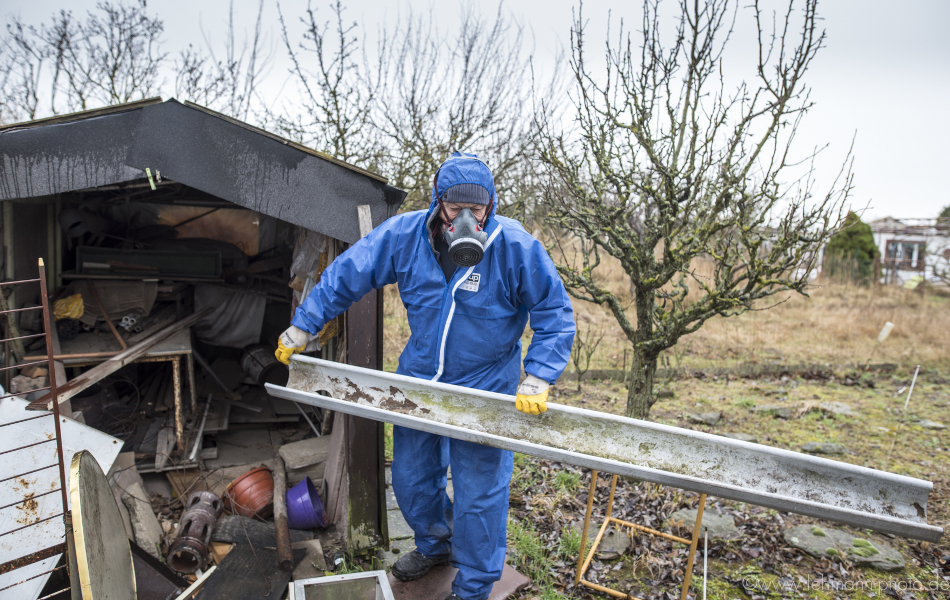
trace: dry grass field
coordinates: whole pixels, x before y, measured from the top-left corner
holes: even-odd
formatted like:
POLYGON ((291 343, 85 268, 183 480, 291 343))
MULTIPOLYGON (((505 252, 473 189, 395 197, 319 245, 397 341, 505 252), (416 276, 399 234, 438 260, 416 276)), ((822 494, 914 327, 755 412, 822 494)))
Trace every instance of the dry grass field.
MULTIPOLYGON (((840 366, 870 362, 938 368, 950 368, 950 299, 943 295, 882 286, 864 286, 840 282, 818 280, 808 290, 808 297, 787 292, 760 303, 758 309, 736 317, 711 319, 697 332, 680 340, 679 344, 661 357, 661 366, 693 369, 771 363, 794 365, 810 364, 840 366), (896 324, 891 334, 880 347, 875 343, 879 332, 887 321, 896 324)), ((611 315, 602 307, 574 299, 575 316, 580 334, 590 331, 605 335, 592 356, 590 369, 623 369, 628 359, 626 339, 611 315)), ((388 370, 393 370, 409 335, 404 308, 393 285, 385 293, 386 318, 384 356, 388 370)), ((523 341, 530 342, 530 327, 523 341)))

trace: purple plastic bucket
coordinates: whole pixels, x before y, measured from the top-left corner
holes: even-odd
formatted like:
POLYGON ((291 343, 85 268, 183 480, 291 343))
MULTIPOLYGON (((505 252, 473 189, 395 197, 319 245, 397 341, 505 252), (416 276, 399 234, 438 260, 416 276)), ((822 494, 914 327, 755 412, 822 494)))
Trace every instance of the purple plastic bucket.
POLYGON ((306 478, 287 491, 286 498, 288 522, 288 526, 293 529, 304 529, 325 528, 327 523, 322 503, 310 478, 306 478))

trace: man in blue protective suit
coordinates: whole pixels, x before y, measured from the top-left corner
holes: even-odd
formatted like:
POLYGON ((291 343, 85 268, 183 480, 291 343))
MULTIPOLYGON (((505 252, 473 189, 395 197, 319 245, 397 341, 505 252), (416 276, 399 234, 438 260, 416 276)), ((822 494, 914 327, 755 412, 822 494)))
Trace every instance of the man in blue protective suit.
MULTIPOLYGON (((456 152, 443 163, 434 178, 432 202, 428 210, 405 213, 389 219, 333 261, 296 312, 291 327, 281 337, 276 356, 286 364, 294 352, 300 352, 324 325, 374 288, 397 282, 412 334, 399 360, 398 374, 516 396, 517 409, 533 416, 545 411, 549 385, 557 380, 567 365, 575 331, 571 302, 545 249, 517 221, 497 215, 497 199, 491 170, 475 155, 456 152), (534 334, 524 360, 525 381, 519 386, 521 367, 521 338, 529 318, 534 334)), ((505 560, 509 486, 513 465, 513 452, 396 426, 394 430, 393 490, 403 514, 415 534, 416 550, 402 555, 393 566, 393 575, 404 581, 419 578, 434 566, 450 563, 459 569, 449 599, 484 600, 501 576, 505 560), (446 495, 448 465, 453 476, 454 502, 446 495)))

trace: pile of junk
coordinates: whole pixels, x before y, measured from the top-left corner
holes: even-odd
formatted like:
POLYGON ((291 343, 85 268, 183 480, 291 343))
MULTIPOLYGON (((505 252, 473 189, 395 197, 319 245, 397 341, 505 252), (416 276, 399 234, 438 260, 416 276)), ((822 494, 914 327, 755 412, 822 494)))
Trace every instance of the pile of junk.
MULTIPOLYGON (((53 318, 54 373, 37 363, 47 359, 41 312, 25 310, 3 321, 4 338, 36 338, 19 344, 4 341, 4 359, 27 367, 3 370, 5 389, 19 396, 0 399, 0 421, 22 421, 26 410, 50 410, 49 378, 57 377, 60 413, 71 417, 64 441, 93 453, 111 487, 135 561, 140 598, 175 598, 200 585, 202 598, 258 598, 289 587, 287 583, 325 575, 326 564, 342 554, 324 509, 333 413, 269 396, 264 383, 286 384, 289 370, 273 357, 279 335, 329 262, 344 249, 343 242, 253 211, 221 205, 200 206, 130 202, 127 192, 120 202, 103 202, 95 211, 82 201, 58 211, 64 249, 61 268, 48 286, 53 318), (281 556, 274 542, 288 538, 291 556, 281 556)), ((344 360, 343 315, 327 325, 318 338, 322 358, 344 360)), ((0 294, 4 306, 29 306, 36 299, 23 292, 0 294)), ((53 589, 59 574, 53 573, 43 589, 53 589)))

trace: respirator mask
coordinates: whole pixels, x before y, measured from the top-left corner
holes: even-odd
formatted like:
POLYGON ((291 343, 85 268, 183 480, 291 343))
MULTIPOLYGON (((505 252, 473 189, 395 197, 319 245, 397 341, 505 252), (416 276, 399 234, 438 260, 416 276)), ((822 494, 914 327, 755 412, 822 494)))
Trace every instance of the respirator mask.
POLYGON ((487 234, 483 231, 484 223, 480 223, 469 208, 463 208, 453 221, 445 223, 443 227, 444 238, 448 246, 449 257, 457 266, 465 268, 476 265, 483 259, 485 246, 487 242, 487 234))
POLYGON ((442 227, 443 238, 448 247, 448 257, 457 267, 468 268, 478 264, 483 260, 489 235, 484 231, 491 214, 495 197, 494 181, 489 166, 474 154, 454 152, 436 171, 433 183, 433 199, 437 201, 443 222, 442 227), (484 214, 476 207, 483 220, 479 221, 471 208, 462 208, 451 220, 445 203, 453 204, 453 214, 458 206, 482 206, 486 208, 484 214), (444 191, 439 189, 439 176, 448 177, 444 191))

